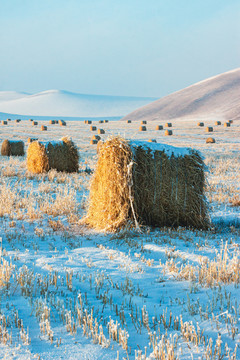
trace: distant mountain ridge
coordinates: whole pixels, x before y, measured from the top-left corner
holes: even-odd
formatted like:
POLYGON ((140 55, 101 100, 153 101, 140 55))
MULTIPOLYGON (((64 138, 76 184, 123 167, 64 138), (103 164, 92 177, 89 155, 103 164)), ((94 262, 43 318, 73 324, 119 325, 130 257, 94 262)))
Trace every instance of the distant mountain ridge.
POLYGON ((0 92, 0 113, 11 114, 16 114, 28 116, 40 116, 63 117, 92 117, 123 116, 129 112, 140 106, 146 105, 156 99, 152 97, 132 97, 122 96, 96 95, 80 94, 62 90, 49 90, 34 94, 21 93, 8 91, 0 92))
POLYGON ((123 119, 139 120, 168 120, 181 117, 204 116, 212 116, 221 119, 240 119, 240 68, 238 68, 233 70, 201 81, 181 90, 164 97, 142 107, 141 107, 125 116, 123 119))

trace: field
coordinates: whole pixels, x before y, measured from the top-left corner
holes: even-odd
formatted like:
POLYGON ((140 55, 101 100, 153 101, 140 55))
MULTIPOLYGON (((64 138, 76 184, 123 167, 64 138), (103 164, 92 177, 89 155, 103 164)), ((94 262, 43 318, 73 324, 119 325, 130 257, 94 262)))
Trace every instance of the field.
POLYGON ((125 229, 118 233, 100 233, 86 227, 81 221, 86 213, 90 181, 97 161, 96 145, 90 145, 90 139, 96 132, 90 130, 90 126, 78 121, 68 121, 66 127, 51 125, 46 121, 40 121, 35 128, 28 119, 17 123, 9 121, 8 125, 0 125, 0 145, 4 139, 23 139, 26 143, 28 136, 42 140, 58 139, 68 134, 78 146, 80 154, 80 172, 71 174, 58 173, 54 170, 42 175, 33 175, 26 170, 26 157, 0 157, 0 232, 1 242, 0 287, 0 359, 37 359, 42 360, 69 359, 120 359, 138 360, 149 359, 173 360, 180 359, 232 360, 240 359, 240 129, 240 120, 236 121, 228 128, 213 125, 216 119, 188 119, 173 120, 173 135, 166 137, 163 131, 155 131, 156 124, 164 125, 165 121, 147 123, 147 132, 138 132, 140 122, 113 121, 101 124, 95 121, 91 124, 106 130, 103 139, 111 135, 120 135, 129 139, 151 139, 177 146, 188 146, 201 150, 208 168, 206 192, 209 203, 212 227, 209 231, 197 231, 180 228, 176 229, 166 228, 156 229, 144 227, 139 231, 125 229), (208 136, 215 137, 216 144, 205 144, 208 136), (214 133, 205 133, 206 126, 213 126, 214 133), (40 125, 48 125, 48 131, 40 131, 40 125), (204 121, 205 127, 197 127, 198 121, 204 121))

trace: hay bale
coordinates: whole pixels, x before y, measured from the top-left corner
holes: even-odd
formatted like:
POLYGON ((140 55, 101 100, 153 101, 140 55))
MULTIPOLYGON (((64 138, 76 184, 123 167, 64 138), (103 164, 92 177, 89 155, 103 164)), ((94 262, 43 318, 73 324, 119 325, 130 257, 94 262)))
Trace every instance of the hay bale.
POLYGON ((27 141, 28 144, 34 141, 37 141, 39 139, 37 138, 28 138, 27 141))
POLYGON ((103 144, 104 144, 104 141, 100 140, 99 140, 97 144, 97 154, 99 154, 103 144))
POLYGON ((68 172, 68 173, 77 172, 79 167, 79 155, 78 150, 76 146, 69 137, 65 137, 58 141, 44 142, 35 141, 29 144, 27 155, 27 168, 30 172, 35 173, 41 173, 49 171, 51 169, 56 169, 57 171, 68 172))
POLYGON ((51 125, 56 124, 56 121, 54 120, 50 120, 49 123, 51 125))
POLYGON ((86 120, 85 124, 92 124, 92 121, 90 120, 86 120))
POLYGON ((8 122, 12 120, 10 119, 9 117, 7 120, 8 122))
POLYGON ((0 122, 2 123, 0 124, 4 125, 8 125, 8 122, 4 120, 0 122))
POLYGON ((25 152, 24 151, 24 142, 19 140, 18 141, 14 140, 7 140, 7 139, 3 141, 1 149, 1 155, 4 156, 24 156, 25 152))
POLYGON ((217 126, 221 125, 221 121, 215 121, 215 125, 217 126))
POLYGON ((66 122, 63 120, 59 120, 59 125, 62 126, 66 126, 66 122))
POLYGON ((110 121, 106 119, 105 118, 104 123, 108 123, 110 121))
POLYGON ((202 127, 204 127, 204 122, 198 122, 197 126, 202 127))
POLYGON ((165 127, 172 127, 172 123, 167 123, 166 122, 165 127))
POLYGON ((233 123, 233 120, 231 120, 227 121, 231 124, 233 123))
POLYGON ((98 129, 98 134, 105 134, 105 130, 103 129, 98 129))
POLYGON ((103 120, 99 120, 99 123, 104 123, 104 121, 103 120))
POLYGON ((97 140, 98 141, 102 138, 98 135, 93 135, 92 138, 92 140, 97 140))
POLYGON ((56 122, 54 123, 59 124, 59 121, 57 120, 54 121, 56 122))
POLYGON ((132 121, 131 120, 127 120, 126 123, 131 123, 132 121))
POLYGON ((140 126, 139 129, 140 133, 142 131, 147 131, 147 130, 146 126, 140 126))
POLYGON ((156 139, 149 139, 148 142, 150 142, 157 143, 156 139))
POLYGON ((206 132, 213 132, 213 127, 206 127, 206 132))
POLYGON ((166 136, 171 136, 173 134, 172 130, 166 130, 164 134, 166 136))
POLYGON ((42 125, 41 127, 41 131, 47 131, 47 126, 42 125))
POLYGON ((142 120, 141 123, 143 125, 147 124, 147 121, 146 120, 142 120))
POLYGON ((206 139, 206 143, 215 143, 215 139, 211 137, 210 137, 206 139))
POLYGON ((17 123, 21 122, 21 119, 16 119, 15 122, 17 123))
POLYGON ((130 224, 138 226, 138 223, 154 226, 186 226, 207 229, 209 225, 208 209, 204 194, 205 178, 203 160, 197 151, 184 148, 177 148, 172 146, 136 141, 129 142, 117 137, 109 140, 101 145, 96 169, 91 182, 88 212, 83 222, 99 230, 116 231, 130 224))
POLYGON ((38 122, 36 121, 32 121, 32 126, 37 126, 38 124, 38 122))
POLYGON ((224 127, 230 127, 232 125, 228 122, 225 122, 224 125, 224 127))
POLYGON ((99 141, 95 139, 91 139, 93 140, 90 140, 90 145, 96 145, 98 142, 99 141))
POLYGON ((163 130, 163 126, 161 125, 157 125, 155 129, 156 130, 163 130))
POLYGON ((32 120, 34 119, 29 119, 30 122, 34 121, 32 120))
POLYGON ((91 126, 90 129, 90 131, 96 131, 97 129, 97 127, 95 126, 91 126))

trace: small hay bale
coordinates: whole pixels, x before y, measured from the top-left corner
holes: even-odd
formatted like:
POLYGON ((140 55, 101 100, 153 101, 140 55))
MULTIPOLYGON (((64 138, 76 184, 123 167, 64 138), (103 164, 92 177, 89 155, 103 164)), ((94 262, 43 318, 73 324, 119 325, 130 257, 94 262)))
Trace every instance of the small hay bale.
POLYGON ((91 182, 88 212, 83 222, 99 230, 116 231, 129 225, 138 226, 138 223, 153 226, 184 226, 207 229, 209 225, 208 207, 204 193, 205 180, 204 165, 202 158, 198 151, 185 148, 178 148, 163 144, 153 144, 142 141, 129 141, 116 137, 108 140, 102 144, 99 150, 97 166, 91 182))
POLYGON ((233 120, 231 120, 227 121, 231 124, 233 123, 233 120))
POLYGON ((204 122, 198 122, 197 126, 202 127, 204 127, 204 122))
POLYGON ((98 129, 98 134, 105 134, 105 130, 103 129, 98 129))
POLYGON ((8 125, 8 122, 4 120, 0 123, 3 125, 8 125))
POLYGON ((47 126, 42 125, 41 127, 41 131, 47 131, 47 126))
POLYGON ((140 126, 139 129, 140 132, 144 131, 148 131, 147 130, 146 126, 140 126))
POLYGON ((59 125, 62 126, 66 126, 66 122, 63 120, 59 120, 59 125))
POLYGON ((206 139, 206 143, 215 143, 215 139, 211 137, 210 137, 206 139))
POLYGON ((59 124, 59 121, 57 120, 55 120, 55 124, 59 124))
POLYGON ((166 136, 171 136, 173 134, 172 130, 166 130, 164 134, 166 136))
POLYGON ((38 122, 36 121, 32 121, 32 126, 37 126, 38 124, 38 122))
POLYGON ((163 126, 161 125, 157 125, 155 129, 156 130, 163 130, 163 126))
POLYGON ((231 126, 230 122, 225 122, 224 125, 224 127, 230 127, 231 126))
POLYGON ((96 131, 97 129, 97 127, 95 126, 91 126, 90 129, 90 131, 96 131))
POLYGON ((30 122, 34 121, 32 120, 34 119, 29 119, 30 122))
POLYGON ((131 123, 132 121, 131 120, 127 120, 126 123, 131 123))
POLYGON ((104 123, 108 123, 110 121, 106 119, 105 118, 104 123))
POLYGON ((50 120, 49 123, 51 125, 56 124, 56 121, 54 120, 50 120))
POLYGON ((165 127, 172 127, 172 123, 167 123, 166 122, 165 127))
POLYGON ((221 125, 221 121, 215 121, 215 125, 217 126, 221 125))
POLYGON ((148 142, 150 142, 157 143, 156 139, 149 139, 148 142))
POLYGON ((147 121, 146 120, 142 120, 141 123, 141 125, 143 125, 147 124, 147 121))
POLYGON ((91 139, 93 140, 90 140, 90 145, 96 145, 98 142, 99 141, 95 139, 91 139))
POLYGON ((39 139, 37 138, 28 138, 27 141, 28 144, 34 142, 32 141, 36 141, 39 139))
POLYGON ((93 135, 92 138, 92 140, 97 140, 98 141, 102 138, 98 135, 93 135))
POLYGON ((17 123, 21 122, 21 119, 16 119, 15 122, 17 123))
POLYGON ((3 141, 1 149, 1 155, 6 156, 24 156, 25 152, 24 151, 24 142, 19 140, 20 141, 12 140, 7 140, 7 139, 3 141))
POLYGON ((7 121, 11 121, 10 117, 9 119, 8 117, 7 121))
POLYGON ((213 132, 213 127, 206 127, 206 132, 213 132))
POLYGON ((92 124, 92 121, 90 120, 86 120, 86 124, 92 124))
POLYGON ((68 173, 77 172, 79 167, 79 154, 78 150, 76 146, 70 138, 65 137, 58 141, 54 141, 44 142, 35 141, 29 144, 27 155, 27 168, 29 172, 36 173, 43 173, 48 171, 51 169, 55 169, 58 171, 66 172, 68 173))
POLYGON ((103 120, 99 120, 99 123, 104 123, 104 121, 103 120))

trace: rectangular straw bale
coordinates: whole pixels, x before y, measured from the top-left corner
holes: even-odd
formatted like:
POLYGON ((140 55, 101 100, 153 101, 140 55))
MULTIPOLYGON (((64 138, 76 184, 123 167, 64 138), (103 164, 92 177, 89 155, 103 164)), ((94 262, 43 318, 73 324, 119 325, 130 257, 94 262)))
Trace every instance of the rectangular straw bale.
POLYGON ((1 149, 1 155, 6 156, 24 156, 25 152, 24 149, 24 142, 20 140, 9 140, 7 139, 3 141, 1 149))
POLYGON ((203 161, 199 153, 194 150, 141 141, 130 142, 117 137, 108 140, 102 144, 99 150, 97 166, 91 182, 88 212, 85 220, 87 224, 99 230, 116 231, 130 224, 142 224, 160 227, 165 226, 185 226, 205 229, 209 227, 208 209, 204 193, 205 178, 203 161))
POLYGON ((66 122, 63 120, 59 120, 59 125, 62 126, 66 126, 66 122))
POLYGON ((35 141, 29 144, 27 155, 27 168, 30 172, 35 173, 41 173, 49 171, 51 169, 56 169, 57 171, 68 172, 77 172, 79 167, 79 154, 77 148, 70 138, 65 137, 58 141, 44 142, 35 141))

